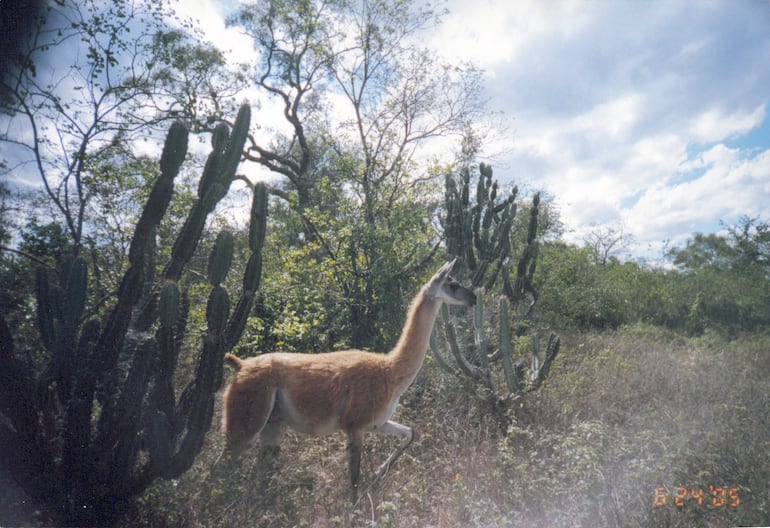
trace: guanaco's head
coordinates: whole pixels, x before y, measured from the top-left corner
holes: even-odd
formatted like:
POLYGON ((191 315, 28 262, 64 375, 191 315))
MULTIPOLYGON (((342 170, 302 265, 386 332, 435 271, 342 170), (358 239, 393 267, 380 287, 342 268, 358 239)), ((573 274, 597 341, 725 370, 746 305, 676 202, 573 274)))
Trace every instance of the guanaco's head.
POLYGON ((456 259, 443 265, 428 282, 425 287, 425 295, 433 299, 444 302, 451 305, 460 305, 471 306, 476 304, 476 296, 472 290, 463 286, 453 278, 449 274, 456 261, 456 259))

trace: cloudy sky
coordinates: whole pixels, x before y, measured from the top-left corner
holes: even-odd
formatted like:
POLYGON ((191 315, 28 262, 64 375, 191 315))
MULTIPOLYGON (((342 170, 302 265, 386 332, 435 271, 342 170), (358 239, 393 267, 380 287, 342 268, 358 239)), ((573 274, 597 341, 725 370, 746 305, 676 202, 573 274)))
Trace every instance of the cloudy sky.
MULTIPOLYGON (((494 146, 496 177, 521 183, 532 189, 545 189, 555 197, 570 241, 580 243, 586 232, 608 225, 634 236, 631 255, 655 261, 666 244, 682 245, 693 232, 719 232, 721 222, 734 225, 743 214, 769 220, 770 186, 770 0, 474 0, 449 0, 443 23, 427 38, 430 45, 450 60, 470 60, 484 69, 491 110, 502 111, 508 124, 503 142, 494 146)), ((201 20, 213 42, 228 46, 247 47, 233 31, 225 31, 222 19, 238 4, 233 0, 182 0, 181 11, 201 20)))

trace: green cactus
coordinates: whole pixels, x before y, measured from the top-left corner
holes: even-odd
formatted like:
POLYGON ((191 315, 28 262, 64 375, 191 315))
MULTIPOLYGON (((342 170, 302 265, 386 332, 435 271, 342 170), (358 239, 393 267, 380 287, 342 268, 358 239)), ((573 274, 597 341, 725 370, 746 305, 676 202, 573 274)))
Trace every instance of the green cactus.
POLYGON ((179 313, 179 304, 180 298, 178 284, 170 282, 163 286, 160 293, 158 308, 159 323, 166 328, 171 328, 177 320, 179 313))
POLYGON ((521 381, 519 378, 519 374, 515 368, 513 363, 512 344, 508 309, 509 301, 502 295, 499 300, 500 335, 499 340, 500 352, 502 357, 504 374, 508 390, 512 393, 516 393, 520 391, 521 387, 521 381))
MULTIPOLYGON (((187 154, 188 138, 188 131, 186 126, 180 121, 175 121, 170 127, 162 153, 159 165, 161 172, 159 180, 173 180, 177 173, 187 154)), ((148 200, 148 206, 152 204, 152 200, 148 200)))
POLYGON ((482 163, 479 167, 478 182, 476 186, 476 202, 471 206, 470 199, 470 168, 462 168, 459 183, 453 174, 446 175, 445 205, 447 213, 444 224, 448 253, 458 258, 465 270, 470 271, 471 284, 475 287, 483 286, 487 290, 492 289, 510 253, 510 235, 516 213, 515 199, 518 192, 517 187, 513 187, 509 196, 502 201, 498 200, 498 183, 492 179, 493 173, 491 167, 482 163))
POLYGON ((218 235, 208 261, 208 280, 214 286, 219 286, 226 276, 232 263, 234 246, 233 234, 227 231, 222 231, 218 235))
POLYGON ((39 267, 36 271, 36 288, 37 308, 38 326, 41 338, 47 350, 52 351, 56 342, 56 336, 54 326, 54 319, 57 313, 61 313, 56 304, 55 296, 52 292, 47 268, 39 267))
POLYGON ((188 469, 201 448, 213 416, 215 392, 222 383, 223 355, 239 341, 260 282, 262 249, 267 215, 267 187, 256 185, 249 242, 250 258, 242 281, 243 289, 231 316, 229 294, 222 286, 233 258, 233 236, 220 232, 209 258, 208 277, 211 289, 206 311, 207 327, 203 335, 194 376, 178 393, 174 385, 176 365, 187 329, 190 300, 180 281, 202 236, 207 217, 229 189, 249 130, 250 108, 244 104, 230 133, 226 125, 218 125, 212 136, 212 151, 200 182, 199 193, 176 240, 158 284, 154 282, 156 227, 164 216, 173 192, 173 183, 187 152, 187 128, 175 122, 168 132, 160 162, 160 172, 135 227, 128 254, 129 263, 115 295, 115 302, 103 319, 95 317, 89 305, 87 263, 80 257, 64 257, 57 270, 39 269, 36 275, 37 318, 42 342, 50 361, 40 376, 30 375, 28 362, 19 358, 5 320, 0 315, 0 412, 11 422, 14 438, 4 444, 14 462, 13 471, 21 476, 27 490, 37 499, 52 506, 62 525, 108 525, 114 522, 136 496, 157 478, 175 478, 188 469))
POLYGON ((64 286, 65 301, 62 312, 63 319, 69 324, 76 324, 82 314, 85 304, 87 293, 87 267, 85 261, 82 257, 74 258, 69 257, 64 259, 62 266, 61 276, 64 286))
POLYGON ((537 334, 532 335, 532 356, 531 383, 532 389, 538 388, 546 378, 549 372, 550 368, 560 349, 560 341, 559 337, 552 333, 549 337, 544 356, 541 360, 539 350, 539 339, 537 334))
POLYGON ((251 109, 249 105, 242 105, 240 108, 231 132, 230 139, 224 152, 223 159, 223 165, 219 181, 224 185, 229 186, 232 181, 235 171, 241 159, 244 145, 248 134, 250 123, 251 109))
POLYGON ((532 297, 532 301, 527 308, 528 315, 537 299, 537 293, 534 288, 532 280, 536 267, 538 249, 537 234, 540 194, 536 193, 533 198, 527 233, 526 245, 518 262, 516 279, 512 286, 509 280, 504 283, 504 291, 513 303, 519 303, 523 298, 525 293, 529 293, 532 297))
POLYGON ((220 175, 224 151, 229 141, 230 133, 228 126, 223 123, 219 123, 215 128, 212 134, 212 151, 208 158, 201 177, 199 181, 198 192, 198 197, 202 198, 205 193, 220 175))
POLYGON ((234 176, 248 132, 250 116, 250 109, 249 105, 243 105, 240 110, 233 126, 233 131, 225 142, 225 136, 221 131, 217 133, 220 137, 214 142, 216 148, 209 156, 201 180, 202 184, 206 180, 206 185, 199 186, 199 199, 193 206, 172 249, 172 255, 164 271, 163 275, 166 280, 178 281, 184 267, 196 250, 204 228, 206 219, 220 200, 225 196, 234 176), (226 143, 222 151, 216 150, 226 143))
POLYGON ((230 301, 226 290, 220 286, 215 286, 211 291, 207 305, 206 312, 206 317, 208 324, 209 333, 214 334, 221 334, 227 322, 230 308, 230 301))
POLYGON ((250 247, 253 252, 258 252, 264 243, 266 233, 267 219, 266 215, 268 194, 266 185, 262 183, 254 186, 251 213, 251 220, 249 234, 249 241, 250 247))
POLYGON ((262 267, 262 248, 264 243, 267 226, 267 220, 268 194, 266 185, 262 182, 254 186, 252 200, 249 236, 249 246, 251 253, 244 274, 241 295, 229 320, 225 336, 226 341, 225 345, 228 350, 234 347, 236 343, 233 338, 241 335, 245 327, 248 315, 252 308, 254 301, 255 293, 259 287, 262 267))
POLYGON ((535 333, 531 338, 533 349, 532 355, 530 383, 525 383, 522 364, 514 361, 516 338, 526 332, 529 325, 523 323, 530 317, 537 297, 532 280, 536 268, 537 252, 537 231, 540 200, 539 193, 533 197, 525 243, 519 255, 513 281, 511 270, 514 249, 512 229, 518 209, 515 200, 519 191, 515 185, 507 196, 501 196, 499 183, 493 179, 492 167, 483 163, 478 166, 475 197, 471 198, 472 172, 469 167, 463 167, 458 175, 447 174, 445 184, 445 216, 443 223, 447 250, 450 258, 457 257, 460 267, 457 274, 469 277, 472 285, 477 288, 477 302, 474 318, 473 347, 463 347, 447 310, 442 310, 448 356, 444 358, 438 338, 431 339, 431 349, 440 366, 483 387, 481 394, 498 408, 506 399, 498 387, 498 379, 503 378, 508 394, 518 394, 538 387, 545 378, 552 362, 558 352, 558 337, 551 335, 545 358, 541 362, 539 354, 539 341, 535 333), (497 329, 490 334, 497 338, 497 349, 490 353, 492 340, 486 337, 489 321, 496 321, 497 329), (501 294, 496 303, 485 304, 483 292, 497 290, 501 294), (520 323, 512 332, 511 323, 514 313, 520 323), (502 360, 502 371, 495 375, 496 363, 502 360), (485 315, 485 311, 491 311, 491 316, 485 315))

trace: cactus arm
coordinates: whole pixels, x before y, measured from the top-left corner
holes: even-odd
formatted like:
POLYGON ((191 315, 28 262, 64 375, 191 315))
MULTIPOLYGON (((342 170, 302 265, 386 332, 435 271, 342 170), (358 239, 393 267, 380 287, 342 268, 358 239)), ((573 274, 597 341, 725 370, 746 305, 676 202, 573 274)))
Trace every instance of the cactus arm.
POLYGON ((447 360, 442 356, 438 342, 435 331, 432 333, 429 341, 430 349, 432 353, 438 364, 442 369, 451 374, 455 374, 458 372, 452 367, 451 367, 447 360))
POLYGON ((509 390, 513 393, 519 392, 521 387, 519 378, 512 361, 512 354, 511 337, 508 304, 508 300, 502 295, 499 302, 500 310, 499 314, 500 320, 500 349, 503 360, 503 368, 507 386, 509 390))
POLYGON ((54 300, 52 295, 50 282, 47 269, 41 266, 36 269, 36 289, 37 309, 38 327, 43 344, 50 352, 54 349, 56 341, 54 322, 54 315, 57 310, 53 307, 54 300))
POLYGON ((266 236, 268 203, 267 188, 263 182, 254 186, 251 210, 251 219, 249 231, 249 246, 251 254, 244 273, 241 295, 227 325, 225 333, 225 347, 228 351, 232 349, 241 337, 254 302, 255 292, 259 287, 262 265, 262 250, 266 236))
POLYGON ((225 231, 221 231, 217 237, 213 248, 210 254, 208 265, 208 279, 211 284, 219 287, 229 271, 233 258, 234 242, 232 233, 225 231))
POLYGON ((483 380, 484 376, 479 369, 467 361, 467 360, 462 354, 457 339, 455 328, 449 317, 448 310, 444 304, 441 309, 444 323, 446 338, 453 357, 460 371, 467 377, 472 379, 483 380))
POLYGON ((172 254, 163 274, 166 280, 178 281, 185 267, 196 250, 207 218, 219 201, 225 196, 234 176, 248 132, 250 124, 250 107, 245 103, 240 109, 226 148, 222 156, 221 162, 217 162, 215 168, 219 168, 215 176, 206 176, 207 185, 201 188, 201 197, 194 204, 172 249, 172 254))
POLYGON ((150 235, 154 233, 153 229, 164 215, 172 196, 173 190, 173 180, 177 175, 186 155, 188 144, 188 131, 185 125, 179 121, 175 121, 171 126, 167 135, 160 162, 160 174, 151 191, 135 229, 129 250, 129 261, 133 263, 143 260, 146 253, 150 235))
POLYGON ((212 134, 212 150, 207 159, 198 187, 198 197, 202 198, 205 193, 216 180, 221 172, 222 167, 222 158, 230 136, 229 127, 224 123, 220 123, 215 128, 212 134))
POLYGON ((117 295, 117 301, 103 330, 96 348, 98 352, 94 365, 94 374, 107 371, 114 365, 123 342, 123 338, 127 332, 132 310, 140 298, 145 281, 145 260, 151 237, 155 232, 155 228, 165 214, 173 192, 173 181, 178 173, 187 151, 188 133, 187 129, 180 121, 173 123, 166 138, 160 164, 160 175, 151 191, 134 232, 129 251, 129 267, 122 278, 117 295))
POLYGON ((165 467, 159 469, 159 476, 166 478, 174 478, 184 472, 191 464, 195 455, 203 445, 206 431, 210 428, 213 415, 214 400, 211 396, 215 391, 218 384, 221 379, 223 350, 221 345, 222 341, 211 335, 206 335, 203 340, 203 345, 195 377, 185 388, 181 396, 175 412, 175 420, 181 437, 178 450, 172 455, 165 467))
MULTIPOLYGON (((161 290, 158 313, 160 322, 155 335, 159 350, 154 389, 151 395, 151 402, 155 406, 154 410, 168 417, 172 414, 175 401, 173 381, 175 367, 181 345, 177 326, 182 318, 186 318, 185 296, 180 295, 177 283, 167 283, 161 290)), ((186 306, 189 307, 189 299, 186 306)))
POLYGON ((477 302, 474 308, 474 342, 477 350, 477 354, 481 362, 481 368, 476 370, 483 376, 483 379, 490 390, 494 393, 495 389, 490 370, 489 365, 488 351, 489 345, 484 332, 484 289, 479 287, 476 291, 477 302))
POLYGON ((546 378, 548 374, 553 362, 558 354, 560 347, 560 338, 552 332, 547 345, 544 359, 540 361, 539 354, 539 340, 533 340, 533 367, 531 377, 531 385, 529 390, 535 390, 541 385, 546 378), (536 369, 534 363, 537 358, 537 362, 536 369))
POLYGON ((251 220, 249 232, 249 245, 252 252, 259 253, 263 247, 266 235, 267 223, 268 192, 267 187, 264 183, 259 183, 254 186, 251 210, 251 220))
POLYGON ((262 261, 261 253, 252 253, 244 273, 243 284, 241 295, 229 320, 225 334, 226 338, 226 349, 231 350, 240 339, 244 329, 255 298, 255 293, 259 286, 261 273, 262 261))
POLYGON ((229 186, 233 178, 238 165, 241 159, 244 145, 247 138, 250 125, 251 113, 251 107, 247 104, 243 104, 239 109, 236 119, 231 131, 230 140, 223 156, 222 183, 229 186))

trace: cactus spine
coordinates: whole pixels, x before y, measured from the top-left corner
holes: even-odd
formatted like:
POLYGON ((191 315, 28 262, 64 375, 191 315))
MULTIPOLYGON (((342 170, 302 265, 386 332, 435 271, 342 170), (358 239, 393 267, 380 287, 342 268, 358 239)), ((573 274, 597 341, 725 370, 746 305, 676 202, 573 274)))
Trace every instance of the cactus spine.
POLYGON ((262 251, 267 213, 267 189, 257 185, 249 241, 250 257, 237 307, 231 316, 229 295, 223 286, 233 259, 233 236, 220 232, 209 257, 207 276, 210 288, 206 317, 207 321, 193 377, 178 394, 173 383, 178 356, 187 330, 190 298, 179 282, 200 240, 207 217, 229 189, 249 130, 250 108, 243 105, 231 130, 220 124, 212 134, 212 150, 200 180, 198 198, 191 207, 158 283, 154 283, 156 229, 170 203, 174 181, 187 154, 188 131, 182 123, 173 123, 168 132, 159 165, 159 174, 135 227, 128 253, 128 266, 119 285, 114 303, 102 321, 88 311, 88 277, 86 261, 79 257, 67 257, 60 262, 58 272, 40 268, 36 276, 37 316, 42 342, 50 359, 43 373, 35 379, 14 349, 9 327, 0 315, 0 411, 11 420, 15 433, 13 457, 20 472, 30 477, 28 491, 56 508, 61 524, 109 525, 125 510, 131 498, 146 488, 154 479, 176 477, 189 468, 201 448, 212 419, 215 393, 222 381, 222 355, 239 341, 260 280, 262 251))

